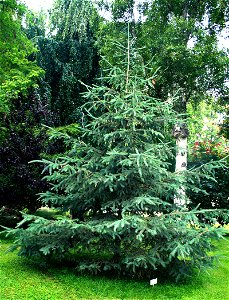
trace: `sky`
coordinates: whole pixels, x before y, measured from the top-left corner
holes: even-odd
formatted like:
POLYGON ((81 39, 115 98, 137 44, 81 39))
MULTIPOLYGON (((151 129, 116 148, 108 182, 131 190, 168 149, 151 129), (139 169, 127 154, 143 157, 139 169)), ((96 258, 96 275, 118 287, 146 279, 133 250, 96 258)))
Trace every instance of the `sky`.
POLYGON ((53 0, 22 0, 22 2, 23 2, 31 9, 35 11, 40 11, 42 7, 44 9, 48 9, 52 6, 53 0))

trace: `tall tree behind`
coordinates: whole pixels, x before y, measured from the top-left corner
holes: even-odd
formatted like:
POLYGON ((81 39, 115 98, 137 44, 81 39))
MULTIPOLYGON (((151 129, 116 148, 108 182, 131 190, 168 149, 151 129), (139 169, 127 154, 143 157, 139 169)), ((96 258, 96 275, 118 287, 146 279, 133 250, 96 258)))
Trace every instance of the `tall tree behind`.
POLYGON ((168 93, 173 94, 178 91, 180 98, 177 104, 177 110, 186 113, 186 105, 191 100, 201 100, 206 99, 209 93, 221 97, 227 97, 229 88, 225 85, 225 81, 228 77, 228 57, 226 51, 217 49, 217 36, 226 26, 228 15, 228 7, 225 1, 188 1, 184 0, 178 1, 169 1, 157 0, 152 2, 144 11, 146 18, 142 25, 141 37, 138 42, 145 44, 145 57, 154 57, 156 62, 160 68, 160 76, 155 86, 156 91, 160 97, 167 97, 168 93))
POLYGON ((39 96, 36 92, 37 85, 39 78, 45 73, 42 69, 36 65, 34 54, 37 50, 32 41, 28 39, 25 32, 26 18, 28 12, 25 6, 18 1, 10 0, 4 0, 0 2, 0 128, 0 206, 4 206, 16 210, 20 210, 27 208, 33 212, 40 204, 37 200, 36 193, 44 189, 45 184, 41 180, 39 168, 35 168, 27 163, 32 159, 39 158, 39 153, 44 149, 43 144, 46 135, 40 129, 40 123, 47 123, 47 110, 44 110, 45 105, 40 102, 39 96))
MULTIPOLYGON (((228 14, 228 7, 225 1, 179 1, 168 1, 158 0, 151 3, 145 11, 146 19, 142 27, 142 37, 141 42, 145 41, 146 49, 146 53, 155 57, 156 64, 160 67, 160 75, 155 85, 156 94, 163 99, 170 95, 178 94, 177 101, 175 109, 186 117, 187 109, 187 104, 191 101, 197 103, 203 100, 207 101, 208 98, 213 96, 221 101, 225 101, 228 97, 228 86, 225 84, 228 77, 228 66, 229 60, 226 52, 217 48, 217 35, 225 28, 228 14), (147 32, 148 38, 147 40, 144 32, 147 32)), ((178 127, 182 129, 175 134, 177 145, 176 172, 178 172, 187 167, 187 142, 188 132, 185 128, 185 119, 183 125, 178 123, 178 127)), ((185 200, 181 197, 175 200, 178 204, 185 205, 185 200)), ((181 186, 180 191, 181 196, 185 192, 181 186)))
POLYGON ((70 0, 65 1, 61 0, 56 0, 51 10, 50 19, 50 31, 48 35, 32 36, 36 39, 39 52, 37 56, 38 63, 46 72, 45 76, 40 86, 40 92, 41 96, 47 98, 51 110, 57 117, 56 125, 63 125, 75 122, 79 122, 82 116, 78 109, 83 100, 80 93, 86 89, 80 84, 79 79, 88 84, 92 83, 98 71, 98 56, 95 44, 95 38, 94 33, 99 17, 90 1, 70 0))
POLYGON ((35 85, 37 80, 43 72, 36 64, 35 62, 28 60, 28 56, 36 51, 36 49, 31 41, 26 36, 22 29, 22 20, 24 15, 25 17, 26 10, 25 6, 19 3, 15 0, 4 0, 0 2, 0 113, 6 113, 10 111, 10 100, 15 99, 21 94, 27 94, 28 88, 35 85))
MULTIPOLYGON (((226 27, 226 23, 228 19, 228 6, 225 0, 221 1, 213 1, 209 0, 201 1, 196 0, 192 1, 183 0, 177 1, 166 1, 162 0, 148 1, 123 1, 115 0, 107 3, 109 11, 112 13, 112 21, 102 28, 100 41, 102 50, 113 60, 113 50, 109 44, 109 35, 119 36, 128 21, 131 25, 133 37, 135 36, 137 45, 142 48, 141 52, 145 62, 150 62, 151 66, 158 70, 157 75, 153 81, 154 95, 166 102, 169 97, 176 94, 175 108, 177 112, 183 114, 183 121, 174 128, 174 135, 177 141, 177 157, 176 170, 178 172, 187 167, 187 137, 188 133, 185 123, 186 110, 187 103, 191 101, 196 102, 207 100, 209 96, 213 96, 224 103, 228 100, 228 87, 225 82, 228 77, 228 66, 229 60, 226 51, 217 49, 217 35, 226 27)), ((179 199, 177 203, 183 204, 184 200, 179 199)))

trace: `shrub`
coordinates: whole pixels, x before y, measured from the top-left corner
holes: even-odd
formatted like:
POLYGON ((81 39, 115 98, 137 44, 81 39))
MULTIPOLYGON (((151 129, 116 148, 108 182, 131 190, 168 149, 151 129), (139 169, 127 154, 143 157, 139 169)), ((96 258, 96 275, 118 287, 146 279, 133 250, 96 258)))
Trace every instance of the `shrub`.
POLYGON ((49 118, 48 113, 40 105, 35 93, 31 93, 29 97, 19 97, 12 105, 13 113, 6 116, 5 123, 5 136, 0 145, 0 206, 5 206, 11 209, 20 210, 26 208, 34 212, 41 204, 36 194, 46 189, 47 184, 42 179, 41 175, 42 167, 38 165, 33 165, 29 164, 29 161, 40 158, 40 153, 46 150, 46 141, 47 139, 46 130, 42 129, 41 124, 49 121, 46 119, 49 118))
POLYGON ((198 205, 202 208, 206 209, 210 209, 214 208, 228 210, 226 211, 218 211, 213 214, 218 221, 223 222, 228 222, 229 196, 229 178, 228 157, 227 159, 228 149, 227 144, 224 138, 215 136, 213 140, 205 139, 201 141, 196 141, 193 148, 192 156, 192 160, 189 166, 191 167, 196 166, 213 161, 217 162, 224 158, 225 162, 225 165, 221 167, 214 170, 214 180, 206 178, 202 178, 199 183, 200 190, 197 192, 190 189, 188 191, 188 195, 191 201, 189 205, 192 209, 198 205))

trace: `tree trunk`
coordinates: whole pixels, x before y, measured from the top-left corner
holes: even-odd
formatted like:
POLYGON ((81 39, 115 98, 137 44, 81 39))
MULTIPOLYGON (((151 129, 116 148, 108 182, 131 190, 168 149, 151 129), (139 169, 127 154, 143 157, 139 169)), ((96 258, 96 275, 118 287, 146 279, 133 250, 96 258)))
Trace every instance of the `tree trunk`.
POLYGON ((114 249, 112 261, 115 263, 120 264, 121 254, 121 242, 120 238, 116 237, 114 241, 114 249))
MULTIPOLYGON (((174 127, 173 131, 173 135, 176 139, 177 152, 176 155, 176 165, 175 172, 182 172, 186 170, 187 170, 187 144, 188 130, 186 124, 178 124, 174 127)), ((177 194, 174 198, 174 204, 178 205, 179 206, 184 206, 188 203, 186 203, 186 194, 184 185, 181 182, 181 185, 178 189, 177 194)))

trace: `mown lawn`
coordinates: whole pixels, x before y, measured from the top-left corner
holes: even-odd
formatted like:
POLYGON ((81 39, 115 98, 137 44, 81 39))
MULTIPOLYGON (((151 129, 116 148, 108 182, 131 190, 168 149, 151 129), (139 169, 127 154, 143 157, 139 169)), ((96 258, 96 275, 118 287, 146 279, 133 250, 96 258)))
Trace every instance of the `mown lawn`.
POLYGON ((19 300, 34 299, 45 300, 51 299, 55 300, 88 299, 141 299, 164 300, 171 299, 212 300, 229 300, 229 238, 220 241, 218 253, 222 254, 219 265, 213 269, 210 269, 208 274, 203 272, 190 283, 184 285, 166 284, 159 284, 153 287, 149 285, 149 282, 139 282, 128 280, 114 279, 110 279, 102 277, 84 276, 80 276, 69 270, 53 268, 52 269, 36 268, 33 264, 29 264, 25 259, 18 257, 16 253, 4 253, 9 246, 9 242, 2 240, 0 244, 0 300, 19 300))

